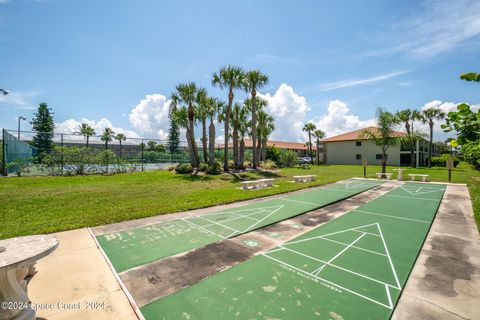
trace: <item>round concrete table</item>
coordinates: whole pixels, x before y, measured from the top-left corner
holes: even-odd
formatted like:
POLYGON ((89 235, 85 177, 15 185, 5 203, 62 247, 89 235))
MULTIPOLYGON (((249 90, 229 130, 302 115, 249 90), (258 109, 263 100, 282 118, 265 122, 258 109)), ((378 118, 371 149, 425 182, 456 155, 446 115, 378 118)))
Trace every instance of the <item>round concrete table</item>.
POLYGON ((46 235, 29 236, 13 238, 0 241, 0 319, 15 320, 28 320, 36 318, 35 311, 31 308, 29 299, 27 293, 27 287, 28 283, 35 273, 34 265, 36 261, 47 255, 56 249, 59 242, 54 236, 46 235))
POLYGON ((398 172, 397 181, 403 181, 403 171, 406 169, 399 168, 397 169, 392 169, 392 171, 396 171, 398 172))

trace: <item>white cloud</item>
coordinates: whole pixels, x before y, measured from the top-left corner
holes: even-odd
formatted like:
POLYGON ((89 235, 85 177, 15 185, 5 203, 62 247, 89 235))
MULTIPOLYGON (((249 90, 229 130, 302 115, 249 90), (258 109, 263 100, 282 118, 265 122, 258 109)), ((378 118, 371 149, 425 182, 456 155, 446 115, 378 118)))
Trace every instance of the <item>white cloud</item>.
POLYGON ((167 139, 168 137, 169 119, 168 117, 170 101, 164 96, 160 94, 153 94, 149 95, 146 95, 145 99, 142 99, 136 107, 132 109, 129 115, 130 124, 134 128, 143 136, 152 138, 167 139))
POLYGON ((321 91, 330 91, 343 88, 352 87, 363 85, 366 85, 394 78, 410 72, 412 72, 408 70, 403 70, 405 71, 400 71, 388 73, 368 78, 360 79, 351 79, 334 82, 325 83, 320 85, 321 91))
POLYGON ((11 91, 8 95, 0 94, 0 102, 10 106, 16 109, 27 110, 33 110, 37 108, 39 104, 34 100, 38 100, 40 93, 39 91, 29 91, 23 92, 15 91, 11 91))
POLYGON ((389 56, 400 53, 405 53, 416 58, 426 58, 440 54, 451 50, 464 44, 468 41, 480 35, 480 2, 476 0, 445 0, 441 1, 426 1, 421 4, 416 13, 410 15, 408 19, 395 24, 390 29, 384 36, 389 46, 369 52, 364 56, 389 56))
POLYGON ((370 126, 375 124, 375 119, 362 120, 356 115, 349 114, 349 109, 347 104, 339 100, 333 100, 335 101, 330 101, 328 107, 326 115, 322 116, 319 120, 315 122, 317 128, 323 130, 327 136, 332 136, 370 126))
MULTIPOLYGON (((95 131, 97 135, 101 135, 103 129, 107 128, 111 128, 115 134, 122 133, 129 138, 137 138, 139 137, 137 133, 133 131, 119 127, 115 127, 107 118, 103 118, 98 121, 82 118, 81 120, 69 119, 59 123, 55 123, 55 131, 62 133, 68 133, 72 134, 79 131, 79 127, 82 123, 86 123, 90 125, 95 131)), ((72 140, 79 139, 84 139, 79 135, 77 139, 73 136, 69 136, 68 139, 72 140)))
POLYGON ((305 136, 302 130, 304 124, 306 113, 309 109, 305 98, 295 93, 292 87, 286 84, 281 84, 277 90, 272 96, 270 93, 260 94, 258 96, 268 101, 268 106, 266 107, 266 111, 273 116, 275 123, 275 129, 271 136, 271 140, 280 140, 305 142, 305 136))

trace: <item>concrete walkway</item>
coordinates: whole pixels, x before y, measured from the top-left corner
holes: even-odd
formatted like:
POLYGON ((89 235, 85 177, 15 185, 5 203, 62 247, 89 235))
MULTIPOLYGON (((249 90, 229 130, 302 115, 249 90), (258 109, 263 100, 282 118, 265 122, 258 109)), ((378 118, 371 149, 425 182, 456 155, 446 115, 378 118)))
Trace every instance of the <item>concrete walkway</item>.
POLYGON ((480 319, 480 237, 474 219, 468 188, 464 186, 449 185, 428 236, 393 315, 392 320, 408 319, 439 320, 480 319))
POLYGON ((96 245, 87 228, 54 234, 60 241, 58 249, 36 264, 37 273, 32 279, 28 287, 29 296, 33 304, 37 306, 37 317, 51 320, 64 319, 137 319, 137 318, 125 295, 96 245))

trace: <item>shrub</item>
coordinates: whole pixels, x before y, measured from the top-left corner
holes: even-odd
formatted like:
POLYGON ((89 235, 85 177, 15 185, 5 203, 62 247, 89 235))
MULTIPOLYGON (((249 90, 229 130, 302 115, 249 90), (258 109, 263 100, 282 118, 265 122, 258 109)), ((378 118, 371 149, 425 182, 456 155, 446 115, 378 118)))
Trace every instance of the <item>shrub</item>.
POLYGON ((228 168, 230 169, 234 169, 235 167, 234 161, 232 160, 228 160, 228 168))
POLYGON ((271 160, 265 160, 267 161, 260 162, 260 167, 264 169, 273 169, 277 168, 277 166, 275 162, 271 160))
POLYGON ((108 174, 110 169, 110 173, 112 173, 112 168, 114 172, 115 170, 115 166, 113 165, 117 164, 117 158, 114 152, 110 150, 104 150, 97 154, 97 162, 100 166, 99 167, 101 173, 108 174))
POLYGON ((292 167, 298 164, 298 159, 297 155, 294 151, 288 150, 282 150, 282 151, 280 154, 279 161, 279 165, 282 167, 292 167))
MULTIPOLYGON (((447 160, 450 159, 450 155, 446 154, 443 154, 439 157, 432 157, 431 161, 432 165, 432 166, 439 167, 446 167, 447 160)), ((459 158, 455 157, 453 157, 454 163, 454 167, 456 167, 460 161, 459 158)))
POLYGON ((266 153, 266 158, 267 160, 271 160, 276 163, 278 163, 280 159, 281 151, 280 149, 273 145, 274 146, 267 146, 266 153))
POLYGON ((166 170, 169 171, 173 171, 174 170, 176 166, 175 165, 171 165, 167 167, 166 170))
POLYGON ((200 163, 199 167, 199 171, 205 172, 205 170, 206 172, 208 168, 208 164, 204 163, 200 163))
POLYGON ((206 173, 212 175, 217 175, 221 173, 221 170, 222 166, 220 162, 214 162, 216 163, 210 166, 206 169, 206 173))
POLYGON ((309 170, 310 170, 310 165, 308 164, 300 164, 299 167, 300 169, 309 170))
POLYGON ((177 165, 175 169, 176 173, 181 174, 189 174, 193 173, 193 169, 190 163, 184 163, 182 164, 177 165))

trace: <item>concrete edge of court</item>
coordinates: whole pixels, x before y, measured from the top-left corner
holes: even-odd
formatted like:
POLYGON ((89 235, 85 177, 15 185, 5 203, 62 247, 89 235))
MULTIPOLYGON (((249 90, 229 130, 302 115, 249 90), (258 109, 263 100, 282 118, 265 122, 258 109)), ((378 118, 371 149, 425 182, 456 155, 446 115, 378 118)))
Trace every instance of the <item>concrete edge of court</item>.
POLYGON ((447 184, 447 188, 433 223, 412 271, 392 317, 392 320, 408 319, 429 319, 444 320, 467 319, 480 319, 480 309, 478 305, 480 298, 480 236, 474 218, 473 211, 467 186, 455 184, 447 184))

